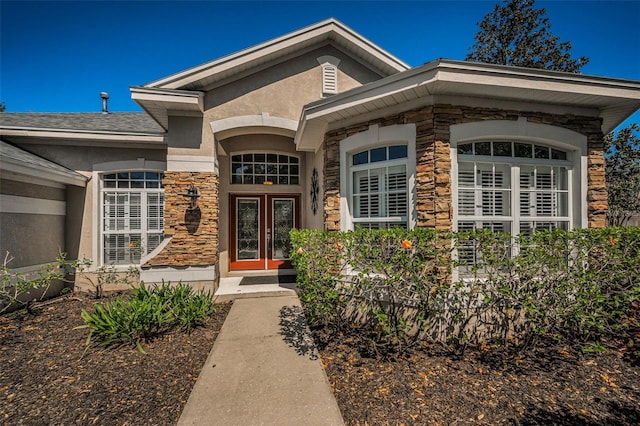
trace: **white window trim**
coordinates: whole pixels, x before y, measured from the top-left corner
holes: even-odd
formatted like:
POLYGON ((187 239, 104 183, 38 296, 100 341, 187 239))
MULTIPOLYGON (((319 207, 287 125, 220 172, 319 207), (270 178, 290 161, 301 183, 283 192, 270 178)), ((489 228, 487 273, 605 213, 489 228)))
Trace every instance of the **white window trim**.
MULTIPOLYGON (((94 273, 103 263, 101 222, 102 218, 101 175, 121 171, 129 171, 134 170, 138 171, 161 172, 165 172, 167 168, 167 163, 159 161, 149 161, 144 158, 139 158, 135 160, 129 160, 99 163, 93 165, 92 176, 91 180, 93 220, 92 229, 91 259, 93 263, 87 270, 94 273)), ((130 265, 114 265, 117 271, 126 271, 130 265)))
MULTIPOLYGON (((567 167, 569 172, 568 185, 570 196, 569 216, 570 220, 570 229, 588 227, 588 219, 587 188, 588 190, 587 171, 588 142, 585 135, 561 127, 529 122, 522 116, 517 121, 497 120, 456 124, 450 127, 451 181, 453 213, 453 230, 457 232, 458 212, 458 157, 457 148, 459 144, 481 141, 517 141, 542 144, 548 146, 561 149, 567 152, 567 161, 553 160, 553 162, 537 159, 514 159, 508 164, 526 164, 563 165, 567 167)), ((474 161, 500 163, 500 157, 474 156, 474 161)), ((517 181, 512 179, 512 186, 517 181)))
POLYGON ((353 230, 354 224, 350 208, 350 187, 351 175, 350 158, 351 154, 376 147, 403 144, 407 144, 407 157, 408 201, 407 224, 409 229, 415 228, 417 219, 416 196, 416 124, 404 124, 381 127, 373 125, 367 130, 351 136, 340 142, 340 222, 342 231, 353 230))
MULTIPOLYGON (((453 210, 452 229, 455 233, 458 229, 458 157, 457 148, 459 144, 481 141, 514 141, 536 143, 561 149, 567 152, 567 161, 554 160, 555 164, 563 163, 568 169, 568 187, 570 195, 569 214, 569 229, 588 227, 588 216, 587 193, 588 188, 587 175, 588 140, 585 135, 561 127, 529 122, 525 117, 520 117, 517 121, 495 120, 457 124, 450 126, 451 189, 453 210)), ((540 159, 524 159, 520 164, 550 164, 540 159)), ((475 161, 481 162, 485 159, 494 162, 499 162, 499 157, 474 156, 475 161)), ((455 283, 460 278, 458 268, 454 268, 452 272, 452 279, 455 283)), ((473 278, 464 278, 464 281, 473 281, 473 278)), ((513 209, 516 201, 511 199, 513 209)), ((457 257, 455 251, 452 256, 457 257)), ((512 175, 512 186, 514 181, 512 175)))

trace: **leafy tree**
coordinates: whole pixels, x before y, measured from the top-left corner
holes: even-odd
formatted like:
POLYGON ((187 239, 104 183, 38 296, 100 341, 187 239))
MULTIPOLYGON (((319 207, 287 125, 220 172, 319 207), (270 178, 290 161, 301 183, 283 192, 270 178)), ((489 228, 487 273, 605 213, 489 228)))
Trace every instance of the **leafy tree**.
POLYGON ((614 131, 605 136, 606 181, 608 196, 609 209, 607 215, 608 222, 612 226, 620 226, 630 219, 635 214, 640 214, 640 125, 634 123, 614 134, 614 131))
POLYGON ((0 102, 0 112, 4 112, 6 108, 6 106, 4 102, 0 102))
POLYGON ((584 56, 576 60, 570 57, 571 44, 567 41, 563 42, 550 31, 550 24, 544 8, 538 9, 534 8, 534 0, 505 0, 503 5, 497 4, 492 12, 488 13, 478 25, 481 30, 475 34, 475 42, 465 60, 469 61, 496 64, 578 73, 582 67, 590 61, 584 56))

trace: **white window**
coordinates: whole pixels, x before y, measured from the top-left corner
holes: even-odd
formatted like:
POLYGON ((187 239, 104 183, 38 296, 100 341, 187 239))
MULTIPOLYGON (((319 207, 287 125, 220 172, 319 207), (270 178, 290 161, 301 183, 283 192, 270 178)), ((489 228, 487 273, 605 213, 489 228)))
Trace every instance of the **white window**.
POLYGON ((351 183, 351 199, 352 222, 355 227, 378 228, 399 227, 408 228, 409 197, 407 173, 407 145, 390 145, 361 151, 351 155, 351 165, 350 169, 351 183))
POLYGON ((416 129, 415 124, 403 124, 380 127, 374 124, 367 130, 353 135, 340 142, 340 222, 342 230, 352 230, 357 227, 376 228, 403 227, 412 228, 416 225, 417 215, 415 200, 416 151, 415 146, 416 129))
POLYGON ((101 248, 103 264, 131 264, 139 262, 141 257, 147 254, 157 247, 163 239, 164 221, 164 191, 162 183, 163 173, 156 171, 121 171, 121 172, 101 174, 101 248))
POLYGON ((536 230, 568 229, 572 228, 570 183, 572 170, 565 151, 534 143, 503 141, 483 141, 459 144, 457 148, 458 171, 457 178, 457 230, 487 229, 516 234, 528 234, 536 230))
POLYGON ((231 184, 267 184, 290 185, 298 185, 300 182, 300 159, 296 156, 267 152, 256 152, 252 153, 233 153, 231 157, 231 184))

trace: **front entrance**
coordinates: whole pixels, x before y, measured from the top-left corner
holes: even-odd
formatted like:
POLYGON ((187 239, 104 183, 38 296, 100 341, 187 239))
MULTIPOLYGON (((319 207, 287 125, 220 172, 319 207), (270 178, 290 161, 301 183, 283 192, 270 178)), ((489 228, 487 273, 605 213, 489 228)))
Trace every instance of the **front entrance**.
POLYGON ((263 194, 257 195, 231 194, 230 199, 230 246, 230 270, 245 270, 286 269, 291 268, 291 263, 289 258, 290 248, 289 230, 299 227, 300 209, 300 196, 289 194, 279 195, 263 194))

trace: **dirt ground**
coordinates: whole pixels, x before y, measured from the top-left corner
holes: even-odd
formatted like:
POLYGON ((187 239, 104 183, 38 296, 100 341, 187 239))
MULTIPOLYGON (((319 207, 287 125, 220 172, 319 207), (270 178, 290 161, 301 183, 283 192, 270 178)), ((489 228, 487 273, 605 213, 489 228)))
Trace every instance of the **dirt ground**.
POLYGON ((216 312, 204 327, 197 328, 189 335, 177 332, 144 344, 145 355, 130 347, 111 349, 91 349, 85 352, 88 330, 75 328, 83 324, 80 314, 82 309, 91 310, 94 304, 105 300, 96 300, 77 294, 70 294, 37 308, 36 315, 25 313, 0 316, 0 424, 13 425, 93 424, 100 425, 175 425, 230 308, 229 304, 219 305, 216 312))
MULTIPOLYGON (((640 425, 640 366, 632 364, 615 351, 594 355, 584 354, 576 348, 551 343, 522 354, 497 348, 470 349, 461 357, 455 357, 439 346, 425 345, 392 357, 374 356, 366 339, 343 336, 330 338, 321 330, 313 330, 314 335, 332 387, 346 423, 350 425, 464 425, 474 424, 549 425, 640 425)), ((0 316, 0 424, 175 425, 231 305, 221 305, 208 323, 191 334, 173 333, 144 344, 147 356, 130 347, 85 350, 86 329, 76 329, 82 322, 79 311, 92 308, 97 301, 74 293, 40 307, 37 314, 0 316)))
POLYGON ((622 358, 620 353, 612 351, 596 355, 585 355, 578 349, 555 344, 548 344, 526 353, 510 353, 504 349, 488 348, 467 350, 462 357, 456 357, 440 346, 424 345, 399 356, 383 358, 371 356, 370 344, 361 339, 345 337, 329 340, 321 329, 314 332, 327 373, 345 421, 349 425, 468 425, 472 424, 509 425, 640 425, 640 367, 622 358))

